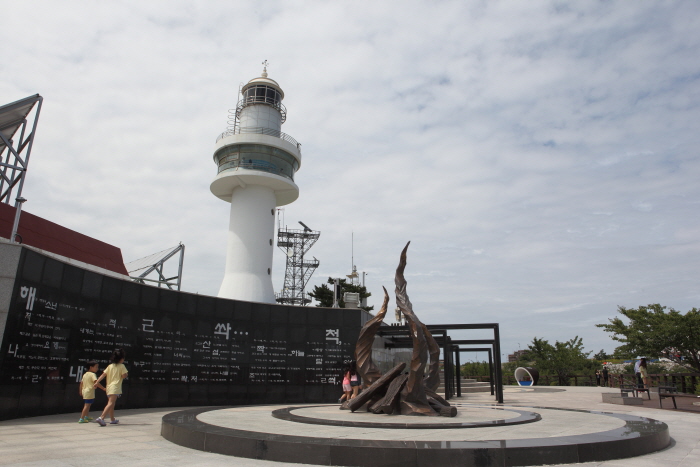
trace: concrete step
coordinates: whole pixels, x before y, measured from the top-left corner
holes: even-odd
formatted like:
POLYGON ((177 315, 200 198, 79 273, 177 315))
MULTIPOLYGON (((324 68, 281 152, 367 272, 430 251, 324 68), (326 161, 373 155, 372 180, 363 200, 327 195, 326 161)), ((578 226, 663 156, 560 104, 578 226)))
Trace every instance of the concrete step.
MULTIPOLYGON (((490 387, 465 388, 463 386, 461 389, 461 394, 464 395, 474 393, 490 393, 490 387)), ((444 397, 445 393, 444 388, 440 388, 435 392, 438 394, 444 397)))
MULTIPOLYGON (((461 391, 469 393, 480 392, 490 392, 490 383, 486 382, 480 382, 464 383, 464 381, 461 385, 461 391)), ((436 392, 441 393, 439 394, 444 394, 444 384, 441 384, 438 388, 436 392)))
POLYGON ((469 393, 490 392, 490 387, 488 384, 487 386, 469 387, 462 386, 461 391, 462 394, 467 393, 469 393))
MULTIPOLYGON (((484 383, 488 384, 488 382, 477 381, 476 379, 472 379, 464 378, 460 380, 462 384, 479 384, 484 383)), ((445 382, 441 380, 440 382, 441 384, 445 382)))
MULTIPOLYGON (((471 378, 463 376, 462 379, 463 380, 467 380, 476 381, 476 379, 471 378)), ((444 373, 442 372, 440 372, 440 380, 443 381, 444 379, 444 373)))
POLYGON ((643 399, 639 397, 628 397, 622 396, 617 393, 602 393, 602 402, 607 403, 623 405, 643 405, 643 399))
MULTIPOLYGON (((490 390, 490 386, 488 383, 484 384, 477 384, 479 383, 472 385, 461 385, 462 390, 469 389, 486 389, 490 390)), ((444 386, 439 386, 437 391, 444 391, 444 386)))
MULTIPOLYGON (((475 378, 461 377, 462 381, 471 382, 475 382, 477 381, 475 378)), ((441 382, 444 381, 444 373, 440 373, 440 380, 441 382)))

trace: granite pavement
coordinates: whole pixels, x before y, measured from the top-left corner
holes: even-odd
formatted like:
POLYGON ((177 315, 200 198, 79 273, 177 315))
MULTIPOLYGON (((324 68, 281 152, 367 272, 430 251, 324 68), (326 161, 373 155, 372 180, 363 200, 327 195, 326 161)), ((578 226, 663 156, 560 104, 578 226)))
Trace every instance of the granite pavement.
MULTIPOLYGON (((63 414, 19 419, 0 422, 0 466, 67 466, 118 465, 141 466, 231 466, 280 467, 284 465, 302 466, 306 464, 292 464, 231 457, 198 451, 174 445, 160 436, 162 415, 185 408, 161 408, 157 409, 116 410, 121 424, 101 427, 94 423, 78 424, 79 414, 63 414)), ((565 464, 573 466, 641 467, 700 467, 700 413, 647 407, 604 404, 600 393, 616 391, 611 389, 592 387, 541 388, 564 390, 555 392, 542 392, 535 388, 506 387, 504 397, 506 405, 522 408, 533 407, 565 408, 623 413, 656 419, 667 423, 673 440, 670 447, 658 452, 633 458, 581 464, 565 464)), ((596 417, 589 418, 585 427, 578 425, 571 419, 552 420, 553 415, 558 411, 549 411, 550 424, 541 424, 542 436, 548 436, 551 429, 595 431, 596 417)), ((502 429, 479 428, 479 439, 503 439, 523 436, 524 428, 530 426, 527 436, 534 434, 537 423, 502 429)), ((476 393, 452 400, 460 404, 492 404, 495 400, 487 393, 476 393)), ((339 436, 334 432, 328 432, 329 427, 324 427, 329 436, 339 436)), ((260 429, 274 429, 269 425, 260 425, 260 429)), ((251 413, 261 409, 250 407, 251 413)), ((313 431, 313 425, 307 427, 313 431)))

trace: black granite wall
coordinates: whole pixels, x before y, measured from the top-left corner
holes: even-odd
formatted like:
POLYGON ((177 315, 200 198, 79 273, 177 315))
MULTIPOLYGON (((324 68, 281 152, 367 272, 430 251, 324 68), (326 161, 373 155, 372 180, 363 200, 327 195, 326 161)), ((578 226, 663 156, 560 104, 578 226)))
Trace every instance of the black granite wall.
MULTIPOLYGON (((336 401, 342 392, 338 376, 344 363, 351 359, 360 329, 370 316, 361 310, 296 307, 235 301, 169 290, 118 279, 79 268, 23 248, 0 352, 0 419, 80 411, 83 402, 77 390, 87 361, 94 358, 103 370, 114 347, 124 348, 127 354, 125 363, 130 373, 116 409, 202 405, 229 405, 336 401)), ((103 391, 97 389, 97 399, 92 409, 101 409, 107 401, 103 391)))

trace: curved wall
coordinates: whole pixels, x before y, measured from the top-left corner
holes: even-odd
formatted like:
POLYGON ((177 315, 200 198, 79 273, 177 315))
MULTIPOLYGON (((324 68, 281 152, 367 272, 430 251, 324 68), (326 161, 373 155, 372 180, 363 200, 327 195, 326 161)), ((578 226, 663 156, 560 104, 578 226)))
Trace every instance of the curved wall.
MULTIPOLYGON (((0 349, 0 419, 67 412, 79 412, 82 406, 78 388, 87 360, 96 359, 103 370, 114 347, 123 347, 127 353, 126 365, 130 373, 117 408, 319 402, 335 402, 341 393, 339 374, 345 361, 351 359, 359 332, 369 315, 361 310, 287 306, 222 299, 142 285, 78 268, 17 245, 21 252, 7 313, 3 340, 0 349)), ((104 392, 98 390, 93 410, 100 410, 106 402, 104 392)))

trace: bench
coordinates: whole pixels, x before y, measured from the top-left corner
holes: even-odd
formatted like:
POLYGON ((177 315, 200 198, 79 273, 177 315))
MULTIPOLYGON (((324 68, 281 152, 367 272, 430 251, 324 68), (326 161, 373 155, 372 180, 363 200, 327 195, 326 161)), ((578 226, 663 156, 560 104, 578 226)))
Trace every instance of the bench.
POLYGON ((662 399, 670 397, 673 401, 674 409, 677 409, 676 400, 674 400, 678 397, 685 398, 700 398, 700 396, 696 395, 679 393, 677 392, 677 388, 674 386, 659 386, 658 388, 659 400, 659 404, 662 409, 662 399))
POLYGON ((620 387, 621 396, 624 397, 629 397, 630 392, 631 393, 633 398, 637 396, 637 389, 635 385, 629 384, 621 384, 620 387))
POLYGON ((621 397, 629 397, 630 392, 633 397, 638 397, 639 393, 646 392, 649 400, 651 400, 649 388, 642 387, 632 384, 620 384, 621 397))
POLYGON ((646 392, 648 396, 648 399, 651 400, 650 394, 650 390, 651 389, 642 387, 638 387, 636 388, 637 394, 638 394, 642 392, 646 392))

